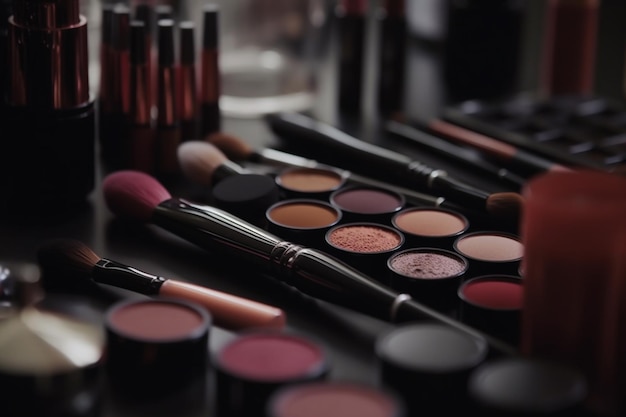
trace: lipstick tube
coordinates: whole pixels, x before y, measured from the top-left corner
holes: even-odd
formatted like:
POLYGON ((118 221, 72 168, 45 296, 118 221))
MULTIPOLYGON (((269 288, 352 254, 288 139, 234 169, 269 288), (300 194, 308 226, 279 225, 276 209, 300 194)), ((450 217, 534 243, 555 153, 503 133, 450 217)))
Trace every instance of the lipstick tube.
POLYGON ((89 92, 88 63, 87 19, 79 12, 79 0, 26 0, 14 2, 14 11, 8 22, 8 63, 7 120, 0 149, 4 159, 0 174, 0 187, 7 210, 12 211, 16 199, 20 200, 19 209, 21 213, 30 208, 41 212, 41 204, 46 205, 46 213, 61 212, 84 205, 95 183, 95 119, 94 98, 89 92))
POLYGON ((130 23, 130 113, 128 151, 128 164, 131 168, 150 173, 154 172, 155 146, 155 130, 152 118, 151 87, 151 52, 145 40, 147 27, 143 21, 135 20, 130 23))
POLYGON ((195 24, 191 21, 184 21, 179 24, 180 42, 180 71, 179 108, 181 112, 181 140, 184 141, 200 139, 199 132, 199 99, 197 81, 195 45, 194 39, 195 35, 195 24))
POLYGON ((157 88, 158 86, 156 141, 156 172, 158 177, 165 178, 174 178, 179 172, 179 168, 177 156, 177 148, 181 141, 180 117, 176 108, 177 75, 177 66, 174 43, 174 21, 170 19, 165 19, 157 22, 158 32, 158 51, 157 88))
POLYGON ((206 4, 203 10, 203 41, 201 53, 201 75, 200 79, 201 83, 200 99, 201 105, 201 136, 205 137, 210 134, 221 130, 221 115, 219 103, 220 93, 220 74, 218 62, 218 47, 219 36, 218 32, 219 12, 219 6, 215 4, 206 4))

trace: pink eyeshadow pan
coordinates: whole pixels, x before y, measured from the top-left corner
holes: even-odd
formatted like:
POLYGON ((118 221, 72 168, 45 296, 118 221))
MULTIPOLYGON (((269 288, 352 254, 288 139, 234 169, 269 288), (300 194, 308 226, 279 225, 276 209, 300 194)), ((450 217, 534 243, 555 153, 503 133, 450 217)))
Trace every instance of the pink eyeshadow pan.
POLYGON ((402 245, 403 239, 401 235, 389 228, 370 224, 348 224, 342 226, 336 227, 330 230, 327 235, 327 241, 333 246, 342 250, 360 253, 375 253, 393 250, 402 245))
POLYGON ((325 383, 315 383, 292 387, 278 392, 270 404, 270 417, 395 417, 402 415, 396 399, 386 392, 369 386, 353 383, 329 382, 325 383))
POLYGON ((281 333, 259 333, 240 337, 224 347, 219 356, 219 362, 221 367, 231 373, 247 379, 266 381, 280 381, 318 374, 325 365, 324 355, 320 347, 308 340, 298 337, 281 333))
POLYGON ((116 331, 139 339, 159 341, 167 341, 186 337, 190 334, 203 328, 204 324, 204 318, 194 310, 181 304, 158 300, 139 303, 130 303, 112 311, 109 317, 109 323, 116 331))

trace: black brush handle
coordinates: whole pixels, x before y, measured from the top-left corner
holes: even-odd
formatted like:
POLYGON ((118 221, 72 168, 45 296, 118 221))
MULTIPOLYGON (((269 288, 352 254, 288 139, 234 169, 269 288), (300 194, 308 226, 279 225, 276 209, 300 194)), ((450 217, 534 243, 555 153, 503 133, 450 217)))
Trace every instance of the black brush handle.
POLYGON ((292 138, 299 141, 305 141, 312 145, 316 145, 341 154, 358 162, 361 166, 370 168, 375 167, 382 172, 411 187, 416 187, 439 192, 442 196, 471 207, 484 209, 489 193, 461 181, 452 178, 443 170, 436 169, 402 154, 358 139, 332 126, 298 113, 279 113, 266 116, 267 122, 274 133, 283 138, 292 138))

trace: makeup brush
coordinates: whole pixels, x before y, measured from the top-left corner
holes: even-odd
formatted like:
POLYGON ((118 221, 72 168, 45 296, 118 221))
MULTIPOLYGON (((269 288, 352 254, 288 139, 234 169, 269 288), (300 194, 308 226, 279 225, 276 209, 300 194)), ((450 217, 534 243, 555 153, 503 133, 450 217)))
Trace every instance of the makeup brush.
MULTIPOLYGON (((232 160, 268 165, 279 169, 293 167, 328 169, 339 172, 348 181, 357 185, 363 185, 393 191, 403 195, 408 203, 415 205, 440 207, 463 211, 468 211, 444 198, 421 193, 374 179, 356 174, 352 172, 297 155, 269 148, 255 150, 241 138, 222 132, 217 132, 207 137, 208 142, 219 149, 224 155, 232 160)), ((213 148, 197 145, 196 153, 211 153, 213 148)), ((204 159, 209 159, 207 154, 204 159)))
POLYGON ((413 321, 428 319, 443 323, 471 335, 487 340, 491 347, 502 353, 512 354, 516 351, 511 346, 421 304, 412 299, 409 295, 397 292, 338 259, 322 251, 300 246, 284 240, 223 210, 211 206, 198 204, 175 197, 155 178, 143 172, 128 170, 120 170, 109 174, 103 180, 102 187, 105 201, 110 211, 122 219, 153 224, 206 250, 215 250, 234 258, 239 262, 258 267, 260 273, 274 277, 308 295, 356 310, 374 317, 393 322, 413 321))
MULTIPOLYGON (((571 168, 561 165, 537 155, 532 154, 512 145, 485 135, 439 119, 434 119, 428 124, 428 128, 434 132, 447 138, 469 146, 496 157, 508 163, 523 168, 532 174, 532 175, 549 171, 570 171, 571 168)), ((390 128, 399 129, 399 127, 391 125, 390 128)))
POLYGON ((450 141, 441 137, 431 134, 426 131, 395 120, 390 120, 385 123, 385 130, 394 135, 401 138, 407 139, 421 146, 445 156, 446 158, 463 163, 467 166, 473 169, 479 170, 492 177, 505 182, 519 191, 527 180, 503 167, 494 164, 488 160, 476 149, 472 149, 454 144, 450 141))
POLYGON ((183 175, 191 181, 198 184, 210 186, 214 185, 223 179, 234 175, 250 173, 251 172, 235 162, 231 161, 219 148, 209 142, 196 140, 190 140, 180 144, 177 149, 177 155, 183 175))
POLYGON ((292 140, 326 148, 329 152, 349 158, 354 162, 367 169, 376 168, 387 175, 391 175, 399 182, 411 188, 420 187, 440 193, 444 197, 467 207, 483 210, 495 217, 506 219, 520 219, 524 198, 518 193, 512 192, 490 193, 450 176, 446 171, 433 168, 408 156, 358 139, 332 126, 302 114, 294 113, 278 113, 265 116, 272 131, 284 140, 292 140))
POLYGON ((238 330, 248 328, 284 328, 286 320, 285 315, 281 309, 251 300, 179 280, 157 276, 110 259, 102 258, 86 245, 79 241, 71 239, 55 239, 47 242, 39 247, 37 255, 42 271, 83 283, 104 284, 151 296, 164 296, 184 299, 195 302, 205 307, 211 314, 215 324, 229 330, 238 330))

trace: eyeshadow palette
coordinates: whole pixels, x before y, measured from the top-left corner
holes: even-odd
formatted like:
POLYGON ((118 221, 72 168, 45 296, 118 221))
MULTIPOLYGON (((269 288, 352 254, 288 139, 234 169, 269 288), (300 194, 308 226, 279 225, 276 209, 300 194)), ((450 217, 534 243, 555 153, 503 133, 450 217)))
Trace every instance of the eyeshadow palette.
POLYGON ((583 167, 612 172, 626 168, 626 104, 600 97, 568 97, 564 96, 542 99, 529 96, 518 96, 498 101, 488 101, 472 100, 446 107, 442 117, 448 121, 510 144, 548 159, 572 167, 583 167))

